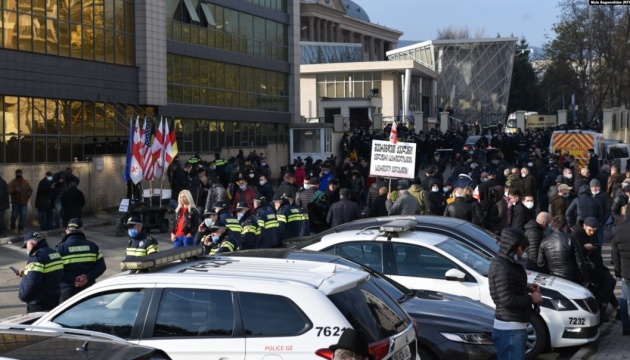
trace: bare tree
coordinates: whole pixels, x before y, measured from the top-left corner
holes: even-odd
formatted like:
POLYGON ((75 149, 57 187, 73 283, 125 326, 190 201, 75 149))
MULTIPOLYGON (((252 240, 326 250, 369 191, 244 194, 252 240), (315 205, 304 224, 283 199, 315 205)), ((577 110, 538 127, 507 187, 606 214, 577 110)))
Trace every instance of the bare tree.
POLYGON ((464 39, 470 39, 470 33, 468 27, 456 28, 452 25, 449 25, 448 27, 441 30, 437 30, 436 40, 443 40, 464 39))

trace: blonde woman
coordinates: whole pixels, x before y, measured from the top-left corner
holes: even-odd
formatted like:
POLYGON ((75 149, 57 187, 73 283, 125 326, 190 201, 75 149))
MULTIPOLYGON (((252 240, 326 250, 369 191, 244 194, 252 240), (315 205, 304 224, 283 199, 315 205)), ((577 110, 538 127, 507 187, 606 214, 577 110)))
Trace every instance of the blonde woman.
POLYGON ((200 220, 199 213, 192 198, 192 195, 189 190, 182 190, 178 196, 178 205, 175 211, 175 221, 173 230, 171 234, 171 240, 173 243, 174 247, 189 246, 194 245, 194 237, 199 225, 200 220))

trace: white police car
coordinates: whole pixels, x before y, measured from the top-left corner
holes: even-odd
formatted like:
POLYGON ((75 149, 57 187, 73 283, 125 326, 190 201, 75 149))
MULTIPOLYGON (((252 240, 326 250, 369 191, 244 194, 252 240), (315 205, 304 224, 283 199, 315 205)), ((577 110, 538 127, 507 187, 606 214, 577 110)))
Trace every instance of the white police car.
MULTIPOLYGON (((365 265, 392 278, 409 288, 439 291, 469 297, 494 307, 489 291, 487 275, 492 257, 485 252, 445 235, 414 231, 417 222, 413 220, 400 220, 381 226, 381 230, 345 231, 323 236, 320 241, 303 248, 316 250, 343 256, 365 265)), ((580 345, 594 341, 599 337, 599 308, 591 292, 577 284, 554 276, 528 271, 528 282, 538 283, 541 287, 544 300, 540 314, 533 317, 528 328, 530 335, 528 342, 528 358, 534 358, 549 347, 554 348, 580 345)))
POLYGON ((171 358, 188 360, 213 358, 232 359, 313 359, 318 357, 332 360, 332 353, 326 348, 336 343, 344 328, 350 327, 364 331, 370 342, 370 351, 376 359, 408 360, 417 359, 415 323, 402 308, 373 282, 367 272, 337 264, 281 259, 220 257, 201 257, 201 248, 189 247, 168 250, 122 264, 125 269, 139 269, 111 277, 81 292, 43 316, 34 324, 96 331, 114 335, 134 343, 164 350, 171 358))

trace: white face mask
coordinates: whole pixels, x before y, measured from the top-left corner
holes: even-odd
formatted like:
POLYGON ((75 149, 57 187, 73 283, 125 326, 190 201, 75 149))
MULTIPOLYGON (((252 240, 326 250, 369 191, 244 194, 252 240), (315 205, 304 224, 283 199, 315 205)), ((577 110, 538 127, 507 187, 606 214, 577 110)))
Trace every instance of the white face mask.
POLYGON ((507 191, 505 191, 504 194, 505 197, 508 197, 509 196, 509 192, 507 191))
POLYGON ((305 183, 303 187, 305 188, 303 189, 309 189, 310 188, 310 184, 306 183, 305 183))
POLYGON ((522 178, 525 178, 527 175, 528 174, 521 174, 522 178))
POLYGON ((568 174, 564 176, 567 178, 568 179, 572 179, 572 174, 568 174))
POLYGON ((533 163, 529 162, 528 165, 528 167, 531 167, 529 168, 533 167, 533 163))
POLYGON ((268 164, 265 162, 261 162, 261 166, 265 166, 268 164))
POLYGON ((265 184, 266 182, 267 181, 260 180, 259 183, 261 186, 265 184))
POLYGON ((592 195, 594 196, 598 194, 600 191, 599 190, 597 191, 592 191, 592 195))
POLYGON ((531 209, 533 208, 534 204, 533 202, 523 202, 523 204, 526 208, 531 209))
POLYGON ((53 179, 53 177, 51 176, 49 176, 45 178, 49 181, 52 181, 53 179))
POLYGON ((432 188, 432 192, 438 192, 439 190, 439 188, 435 187, 436 188, 432 188))
POLYGON ((249 174, 249 178, 254 178, 255 174, 249 174))

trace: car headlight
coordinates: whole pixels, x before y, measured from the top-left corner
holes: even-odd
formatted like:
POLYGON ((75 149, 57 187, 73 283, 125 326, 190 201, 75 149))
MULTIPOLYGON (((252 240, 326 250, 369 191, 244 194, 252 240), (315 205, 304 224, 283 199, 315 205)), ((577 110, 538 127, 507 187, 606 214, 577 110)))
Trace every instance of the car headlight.
POLYGON ((577 307, 570 300, 565 298, 566 299, 544 299, 542 304, 540 305, 543 307, 549 308, 558 311, 570 311, 577 310, 577 307))
POLYGON ((463 343, 481 345, 492 345, 494 344, 492 340, 491 335, 486 333, 450 333, 442 332, 441 334, 446 338, 451 341, 459 342, 463 343))

